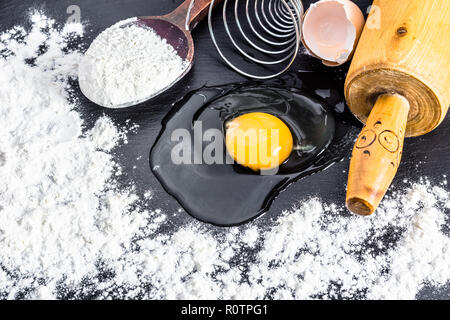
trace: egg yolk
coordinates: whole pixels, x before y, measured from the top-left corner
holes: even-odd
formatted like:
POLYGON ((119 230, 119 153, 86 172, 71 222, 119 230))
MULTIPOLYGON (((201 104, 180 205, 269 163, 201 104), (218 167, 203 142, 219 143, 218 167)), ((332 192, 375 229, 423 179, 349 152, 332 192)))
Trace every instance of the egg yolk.
POLYGON ((226 123, 226 147, 228 152, 237 163, 256 171, 273 169, 278 167, 290 156, 293 146, 293 138, 290 130, 285 123, 275 116, 265 113, 247 113, 226 123))

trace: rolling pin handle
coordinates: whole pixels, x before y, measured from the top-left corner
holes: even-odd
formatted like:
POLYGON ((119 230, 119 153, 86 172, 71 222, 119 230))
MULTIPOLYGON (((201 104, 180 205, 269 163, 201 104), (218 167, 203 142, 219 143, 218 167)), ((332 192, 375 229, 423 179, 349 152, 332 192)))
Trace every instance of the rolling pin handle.
POLYGON ((377 208, 392 182, 397 172, 401 159, 406 128, 410 106, 408 100, 402 96, 395 94, 388 94, 379 96, 361 133, 358 138, 354 148, 350 165, 349 174, 346 205, 349 210, 360 215, 371 215, 377 208))

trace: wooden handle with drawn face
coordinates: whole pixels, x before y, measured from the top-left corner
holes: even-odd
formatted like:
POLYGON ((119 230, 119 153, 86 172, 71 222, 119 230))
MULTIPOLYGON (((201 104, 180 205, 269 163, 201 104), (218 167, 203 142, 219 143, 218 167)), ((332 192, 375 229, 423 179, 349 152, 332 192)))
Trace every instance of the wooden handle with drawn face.
POLYGON ((379 97, 356 143, 354 148, 350 165, 348 183, 346 204, 348 209, 356 214, 365 215, 369 215, 373 213, 379 205, 386 192, 391 184, 397 172, 401 160, 406 127, 410 106, 408 100, 402 96, 393 94, 394 95, 383 95, 379 97))
MULTIPOLYGON (((176 9, 165 17, 170 20, 174 23, 183 28, 189 31, 196 27, 196 26, 208 13, 210 5, 213 0, 186 0, 176 9)), ((216 0, 214 4, 215 6, 223 0, 216 0)))

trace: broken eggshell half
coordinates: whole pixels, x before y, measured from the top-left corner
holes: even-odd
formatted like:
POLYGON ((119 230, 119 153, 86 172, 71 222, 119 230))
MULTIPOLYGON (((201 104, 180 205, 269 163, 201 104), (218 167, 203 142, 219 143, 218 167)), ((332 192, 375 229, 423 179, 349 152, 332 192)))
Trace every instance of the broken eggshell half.
POLYGON ((363 29, 365 22, 364 15, 358 6, 350 0, 322 0, 310 5, 304 16, 302 41, 304 46, 311 55, 320 59, 326 66, 339 66, 350 60, 353 54, 363 29))

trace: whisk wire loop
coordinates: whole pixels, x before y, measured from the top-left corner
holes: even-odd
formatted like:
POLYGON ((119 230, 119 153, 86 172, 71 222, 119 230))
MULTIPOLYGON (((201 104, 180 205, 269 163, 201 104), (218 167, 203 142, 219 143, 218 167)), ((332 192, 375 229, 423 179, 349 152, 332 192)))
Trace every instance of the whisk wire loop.
POLYGON ((247 77, 261 80, 277 77, 289 69, 297 57, 301 42, 301 26, 303 14, 303 6, 301 0, 234 0, 234 7, 229 7, 229 2, 233 0, 224 0, 222 15, 223 24, 227 38, 237 52, 248 61, 263 66, 274 66, 281 65, 281 71, 276 71, 266 75, 252 74, 237 66, 225 54, 216 37, 212 21, 212 10, 216 0, 212 0, 208 16, 208 25, 212 41, 219 55, 228 66, 237 72, 247 77), (248 48, 267 58, 260 58, 249 52, 248 48), (243 11, 246 17, 243 21, 240 16, 243 11), (238 10, 245 5, 245 11, 238 10), (233 34, 232 30, 237 29, 237 33, 233 34), (231 28, 232 23, 238 28, 231 28), (230 16, 229 11, 234 13, 230 16))

